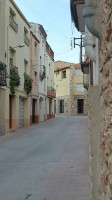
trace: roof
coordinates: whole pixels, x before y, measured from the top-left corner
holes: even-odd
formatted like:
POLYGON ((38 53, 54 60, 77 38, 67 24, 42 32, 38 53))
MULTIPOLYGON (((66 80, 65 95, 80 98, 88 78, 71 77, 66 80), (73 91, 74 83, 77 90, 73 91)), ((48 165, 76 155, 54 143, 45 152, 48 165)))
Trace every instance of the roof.
POLYGON ((14 1, 15 0, 10 0, 10 1, 13 5, 17 11, 26 23, 29 27, 30 29, 31 27, 29 23, 23 14, 14 1))
POLYGON ((75 68, 81 68, 80 64, 76 64, 62 61, 58 61, 54 63, 54 70, 55 72, 63 70, 68 69, 72 66, 75 68))
POLYGON ((85 31, 85 25, 84 18, 82 14, 85 3, 85 0, 70 0, 70 4, 71 14, 72 20, 75 24, 75 28, 76 27, 78 31, 83 32, 85 31))

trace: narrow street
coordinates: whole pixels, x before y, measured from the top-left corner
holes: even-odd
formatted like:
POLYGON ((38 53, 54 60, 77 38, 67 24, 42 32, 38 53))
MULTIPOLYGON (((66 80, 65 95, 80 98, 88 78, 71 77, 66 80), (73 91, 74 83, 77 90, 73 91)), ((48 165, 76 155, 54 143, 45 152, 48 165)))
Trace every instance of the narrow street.
POLYGON ((23 200, 27 199, 30 200, 89 200, 89 172, 88 149, 88 117, 61 117, 57 116, 56 118, 45 122, 38 125, 35 125, 26 129, 21 129, 15 133, 10 134, 6 136, 0 137, 0 200, 23 200))

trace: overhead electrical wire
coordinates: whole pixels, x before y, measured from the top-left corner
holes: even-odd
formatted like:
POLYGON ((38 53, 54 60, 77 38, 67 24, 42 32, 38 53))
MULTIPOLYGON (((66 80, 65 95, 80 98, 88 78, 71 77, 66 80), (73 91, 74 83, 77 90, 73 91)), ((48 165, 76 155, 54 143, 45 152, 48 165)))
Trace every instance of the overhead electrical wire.
POLYGON ((57 29, 57 27, 55 27, 53 23, 50 22, 47 18, 47 17, 40 13, 36 7, 35 6, 31 6, 34 4, 30 4, 32 3, 27 0, 27 2, 23 1, 24 0, 19 0, 19 3, 23 6, 24 5, 26 9, 26 7, 30 10, 31 14, 33 14, 37 19, 37 12, 39 14, 38 17, 39 18, 43 21, 47 23, 46 24, 50 25, 50 26, 55 28, 53 29, 52 29, 54 33, 54 29, 55 31, 58 30, 58 34, 60 32, 61 34, 60 29, 57 29))
POLYGON ((70 49, 66 51, 59 54, 55 54, 55 56, 67 53, 67 52, 72 51, 71 47, 70 49))
POLYGON ((56 52, 57 53, 55 54, 60 53, 68 47, 70 47, 70 44, 68 45, 64 47, 62 47, 64 48, 56 52))

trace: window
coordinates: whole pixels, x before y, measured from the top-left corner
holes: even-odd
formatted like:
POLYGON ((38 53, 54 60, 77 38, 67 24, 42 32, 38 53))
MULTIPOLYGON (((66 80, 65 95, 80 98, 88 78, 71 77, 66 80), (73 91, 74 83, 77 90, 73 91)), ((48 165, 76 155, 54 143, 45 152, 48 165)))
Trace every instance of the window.
POLYGON ((29 47, 30 43, 30 40, 28 38, 28 31, 24 26, 24 41, 29 47))
POLYGON ((9 66, 10 66, 10 70, 18 70, 16 66, 15 67, 16 59, 16 53, 14 49, 10 47, 10 59, 9 57, 10 61, 9 66))
POLYGON ((38 43, 34 42, 35 51, 35 55, 37 55, 37 44, 38 43))
POLYGON ((10 11, 9 22, 10 25, 17 33, 18 29, 18 24, 16 22, 16 15, 12 9, 10 7, 10 11))
POLYGON ((49 64, 49 74, 50 72, 50 62, 49 64))
POLYGON ((24 71, 27 75, 28 71, 28 61, 26 60, 24 60, 24 71))
POLYGON ((77 93, 84 93, 84 88, 82 83, 78 84, 76 84, 76 89, 77 93))
POLYGON ((51 88, 52 86, 52 79, 51 81, 51 88))
POLYGON ((10 8, 10 18, 14 20, 15 20, 16 16, 15 12, 11 9, 13 8, 10 8))
POLYGON ((84 111, 84 100, 82 99, 77 99, 77 110, 78 114, 82 114, 84 111))
POLYGON ((83 71, 82 73, 81 69, 75 69, 75 71, 74 75, 77 76, 83 76, 83 71))
POLYGON ((35 85, 37 85, 37 72, 35 70, 34 74, 35 80, 35 85))
POLYGON ((64 71, 62 71, 62 79, 66 78, 66 70, 64 71))
POLYGON ((15 50, 14 49, 10 47, 10 64, 13 65, 14 65, 15 61, 15 50))
POLYGON ((47 86, 49 86, 49 77, 47 77, 47 86))
POLYGON ((64 113, 64 100, 60 100, 60 113, 64 113))
POLYGON ((58 85, 56 85, 56 92, 58 92, 58 85))

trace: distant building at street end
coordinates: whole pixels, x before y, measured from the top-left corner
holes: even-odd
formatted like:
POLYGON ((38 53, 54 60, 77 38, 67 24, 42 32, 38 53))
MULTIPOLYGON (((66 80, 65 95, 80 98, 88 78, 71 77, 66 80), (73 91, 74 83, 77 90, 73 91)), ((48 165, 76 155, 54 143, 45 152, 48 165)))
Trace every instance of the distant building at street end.
POLYGON ((88 107, 87 94, 84 87, 83 86, 83 73, 82 73, 80 64, 77 64, 60 61, 56 61, 54 67, 54 84, 56 91, 56 113, 59 114, 71 116, 83 115, 87 116, 88 114, 88 107))
POLYGON ((47 106, 46 104, 47 112, 47 119, 54 118, 55 116, 54 111, 54 107, 56 95, 56 92, 54 88, 54 53, 53 51, 47 42, 46 43, 46 54, 45 58, 46 74, 46 83, 47 89, 46 87, 47 91, 47 106))

